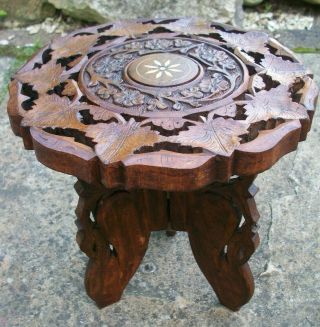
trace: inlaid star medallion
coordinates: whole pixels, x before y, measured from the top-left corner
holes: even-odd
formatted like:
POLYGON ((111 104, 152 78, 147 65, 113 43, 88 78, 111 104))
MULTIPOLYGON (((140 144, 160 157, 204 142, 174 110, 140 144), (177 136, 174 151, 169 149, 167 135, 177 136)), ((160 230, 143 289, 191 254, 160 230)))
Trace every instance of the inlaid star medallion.
POLYGON ((161 77, 164 73, 165 74, 170 77, 174 77, 173 76, 175 72, 180 72, 183 70, 176 68, 182 65, 180 63, 172 64, 170 59, 169 59, 165 61, 167 62, 161 63, 160 61, 156 60, 152 61, 154 62, 154 65, 144 65, 144 67, 149 68, 150 68, 150 70, 145 72, 145 74, 155 74, 155 78, 157 79, 161 77))
POLYGON ((129 77, 136 82, 142 84, 149 86, 175 86, 187 83, 197 77, 200 69, 198 64, 193 60, 186 56, 169 53, 156 53, 154 54, 149 54, 138 58, 130 63, 127 70, 129 77))

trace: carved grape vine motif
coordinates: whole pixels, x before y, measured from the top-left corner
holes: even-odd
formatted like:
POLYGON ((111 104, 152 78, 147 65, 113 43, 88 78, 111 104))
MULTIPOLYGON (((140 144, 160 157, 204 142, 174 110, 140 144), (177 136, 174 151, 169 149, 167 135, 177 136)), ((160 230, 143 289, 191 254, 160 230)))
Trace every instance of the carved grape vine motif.
POLYGON ((214 155, 229 156, 243 143, 253 140, 260 130, 271 128, 270 121, 307 120, 312 116, 313 104, 318 92, 311 75, 289 50, 263 32, 245 32, 226 25, 213 24, 194 18, 185 19, 128 21, 88 28, 54 40, 18 71, 13 80, 18 90, 17 105, 22 128, 36 127, 53 134, 63 135, 92 148, 104 164, 120 161, 138 153, 146 153, 166 150, 181 153, 210 153, 214 155))
POLYGON ((118 105, 118 112, 123 112, 123 107, 133 107, 127 113, 137 112, 141 115, 152 116, 151 112, 160 111, 190 111, 195 108, 201 108, 223 98, 227 95, 236 91, 243 82, 244 76, 243 68, 240 61, 230 53, 215 45, 201 41, 182 38, 172 39, 159 38, 150 40, 146 39, 136 40, 110 48, 92 59, 83 69, 83 88, 90 100, 106 107, 110 105, 118 105), (124 73, 127 66, 137 58, 147 58, 149 54, 154 54, 150 62, 146 59, 144 78, 157 82, 166 77, 169 86, 172 79, 172 87, 164 89, 154 89, 132 82, 131 78, 124 73), (197 64, 190 62, 195 66, 194 70, 195 80, 178 87, 174 87, 175 77, 184 73, 184 69, 188 69, 186 58, 193 58, 197 64), (161 62, 161 54, 183 54, 183 56, 175 56, 176 61, 172 61, 170 56, 161 62), (199 76, 201 70, 203 76, 199 76))

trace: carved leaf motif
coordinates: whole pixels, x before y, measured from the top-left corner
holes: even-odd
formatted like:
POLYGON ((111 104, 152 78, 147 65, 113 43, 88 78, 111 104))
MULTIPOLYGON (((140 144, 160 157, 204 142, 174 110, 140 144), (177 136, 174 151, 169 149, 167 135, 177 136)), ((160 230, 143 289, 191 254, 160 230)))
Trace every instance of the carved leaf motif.
POLYGON ((233 103, 230 104, 225 106, 224 106, 212 111, 208 116, 209 117, 213 117, 213 115, 226 116, 231 117, 235 117, 236 115, 237 110, 237 106, 233 103))
POLYGON ((216 94, 222 91, 227 91, 229 87, 229 83, 222 74, 218 73, 213 73, 215 74, 212 74, 211 78, 205 78, 200 82, 199 86, 201 91, 206 93, 209 92, 213 94, 216 94))
POLYGON ((108 86, 109 87, 105 87, 101 86, 101 87, 97 89, 96 93, 101 99, 106 100, 110 98, 110 97, 116 93, 116 90, 108 86))
POLYGON ((173 106, 172 108, 176 111, 180 111, 183 110, 183 106, 180 102, 176 101, 173 106))
POLYGON ((68 79, 68 80, 65 81, 66 85, 65 83, 62 93, 62 95, 67 96, 73 97, 78 95, 78 90, 77 83, 73 80, 68 79))
POLYGON ((152 131, 149 126, 141 127, 141 123, 136 122, 132 117, 128 122, 106 124, 102 123, 89 126, 86 131, 86 135, 91 138, 96 142, 95 149, 96 153, 103 163, 107 164, 125 159, 128 155, 133 154, 134 151, 144 146, 151 146, 160 140, 160 137, 156 131, 152 131))
POLYGON ((255 63, 255 59, 251 56, 246 53, 246 52, 241 49, 236 49, 234 53, 247 65, 254 65, 255 63))
POLYGON ((172 130, 182 128, 185 122, 187 122, 183 119, 181 118, 177 118, 173 117, 175 118, 154 118, 152 119, 152 123, 156 126, 162 127, 163 128, 167 130, 172 130))
POLYGON ((276 53, 276 55, 281 56, 286 56, 294 58, 296 58, 295 54, 292 51, 281 44, 275 39, 273 38, 269 38, 269 45, 277 50, 276 53))
POLYGON ((259 72, 263 71, 263 68, 255 62, 255 58, 254 58, 248 54, 243 50, 240 48, 235 48, 234 53, 235 55, 239 57, 244 64, 255 68, 256 71, 259 72))
POLYGON ((105 109, 101 107, 94 106, 90 106, 89 110, 92 115, 93 115, 93 119, 98 120, 103 120, 107 121, 115 117, 114 116, 112 113, 105 109))
POLYGON ((83 95, 78 86, 77 82, 71 79, 68 79, 65 84, 63 90, 61 94, 65 96, 67 96, 71 98, 73 102, 75 102, 79 99, 80 99, 82 95, 83 95))
POLYGON ((266 70, 266 74, 270 76, 273 80, 277 81, 282 84, 287 86, 293 83, 299 77, 303 77, 306 73, 306 69, 302 64, 294 62, 283 60, 283 59, 272 54, 267 54, 269 55, 265 55, 265 58, 261 60, 261 64, 266 70))
POLYGON ((184 18, 168 24, 164 24, 163 27, 172 31, 175 32, 186 34, 205 34, 216 33, 216 29, 212 27, 210 27, 210 24, 204 20, 197 18, 192 17, 188 18, 184 18))
POLYGON ((53 60, 70 57, 71 56, 79 55, 79 54, 83 56, 86 55, 90 48, 97 41, 98 35, 79 35, 74 37, 66 36, 67 37, 58 38, 52 42, 51 47, 54 50, 51 54, 53 60))
POLYGON ((118 36, 127 36, 131 37, 133 36, 147 33, 153 30, 159 26, 152 24, 148 23, 146 24, 138 23, 131 21, 120 21, 122 22, 117 22, 113 24, 112 28, 101 34, 113 35, 118 36))
POLYGON ((105 108, 93 105, 85 104, 80 104, 76 106, 79 111, 82 110, 89 110, 90 114, 94 117, 92 118, 97 121, 102 120, 107 121, 113 118, 116 118, 117 120, 124 121, 124 119, 119 114, 111 112, 105 108))
POLYGON ((79 110, 76 106, 72 106, 68 98, 66 97, 60 97, 57 95, 54 94, 50 95, 44 95, 36 100, 32 110, 25 111, 24 117, 22 121, 22 126, 30 126, 42 128, 50 127, 69 128, 81 130, 85 129, 85 125, 80 122, 77 116, 79 110))
POLYGON ((260 90, 265 88, 266 86, 264 82, 262 77, 258 75, 254 75, 254 77, 252 79, 252 87, 255 88, 256 88, 260 90))
POLYGON ((89 72, 90 77, 90 81, 88 84, 89 87, 93 87, 98 85, 99 83, 108 87, 112 80, 101 76, 97 74, 91 64, 87 69, 88 74, 89 72))
POLYGON ((144 94, 136 90, 132 90, 128 89, 130 90, 122 90, 124 91, 114 93, 113 96, 115 103, 126 106, 127 107, 133 106, 140 105, 144 104, 144 94))
POLYGON ((33 85, 33 89, 37 91, 39 94, 43 94, 57 85, 61 82, 61 74, 64 69, 60 64, 55 64, 54 62, 50 62, 47 64, 45 64, 38 68, 28 71, 22 73, 18 73, 15 77, 17 80, 23 83, 27 83, 33 85))
POLYGON ((191 88, 183 90, 182 92, 181 90, 181 94, 186 97, 194 97, 199 99, 203 97, 203 93, 201 92, 199 87, 191 87, 191 88))
POLYGON ((228 43, 235 47, 239 47, 248 52, 258 52, 262 54, 265 54, 269 53, 269 49, 266 46, 269 38, 267 34, 262 32, 255 31, 251 31, 243 34, 234 33, 230 33, 219 31, 219 33, 224 40, 228 43))
POLYGON ((158 109, 161 110, 163 110, 167 108, 167 106, 164 102, 159 99, 153 98, 151 98, 147 103, 147 110, 152 111, 154 111, 158 109))
POLYGON ((206 121, 204 118, 204 123, 194 126, 189 127, 189 131, 182 131, 179 135, 170 137, 170 141, 184 145, 203 148, 219 155, 230 156, 238 145, 239 145, 241 140, 239 136, 248 133, 247 129, 250 125, 241 121, 237 121, 232 119, 226 119, 219 117, 220 118, 212 119, 208 118, 206 121))
POLYGON ((178 39, 174 41, 174 46, 180 48, 185 48, 178 51, 183 52, 184 52, 188 51, 188 47, 192 46, 192 42, 181 39, 178 39))
POLYGON ((269 91, 261 91, 257 93, 249 103, 245 105, 244 109, 245 107, 247 117, 246 122, 252 123, 263 120, 266 121, 273 118, 275 119, 279 118, 284 119, 300 119, 309 118, 306 109, 301 105, 292 101, 290 94, 287 87, 283 85, 280 85, 276 88, 272 89, 269 91))
POLYGON ((308 76, 305 76, 303 79, 304 83, 304 87, 296 93, 301 95, 300 103, 304 105, 305 106, 307 110, 315 110, 315 108, 317 104, 317 100, 319 93, 319 88, 315 81, 308 76))
MULTIPOLYGON (((145 48, 152 50, 164 50, 170 47, 173 43, 173 41, 164 39, 150 39, 145 42, 145 48)), ((140 50, 140 54, 143 54, 144 52, 145 51, 141 52, 140 50)), ((146 53, 150 52, 149 51, 148 49, 146 53)))

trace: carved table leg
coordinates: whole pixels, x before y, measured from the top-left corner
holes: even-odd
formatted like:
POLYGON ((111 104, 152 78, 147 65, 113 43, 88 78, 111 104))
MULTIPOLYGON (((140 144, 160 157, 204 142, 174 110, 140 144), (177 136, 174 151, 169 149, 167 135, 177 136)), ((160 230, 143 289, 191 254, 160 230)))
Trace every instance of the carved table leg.
POLYGON ((250 268, 247 262, 259 243, 259 237, 256 231, 256 223, 259 217, 253 197, 257 191, 253 183, 254 177, 239 178, 228 185, 211 186, 201 192, 188 193, 186 202, 187 208, 186 228, 188 232, 191 246, 196 260, 200 268, 215 291, 221 303, 232 310, 237 310, 250 300, 254 290, 254 283, 250 268), (242 214, 244 218, 244 223, 241 223, 242 214))
MULTIPOLYGON (((94 186, 78 181, 75 187, 80 197, 76 211, 78 228, 77 241, 81 250, 88 254, 89 260, 85 280, 85 284, 88 295, 101 307, 109 305, 119 300, 124 289, 140 264, 148 245, 150 230, 155 227, 150 225, 150 210, 157 214, 159 223, 159 206, 154 206, 152 202, 162 202, 156 197, 161 193, 138 191, 134 192, 116 191, 108 191, 99 186, 94 186)), ((168 222, 164 221, 162 225, 168 222)))
POLYGON ((77 239, 80 249, 88 255, 89 259, 85 280, 85 285, 89 296, 96 302, 99 307, 104 307, 119 300, 124 289, 140 264, 148 245, 151 230, 179 230, 188 232, 191 245, 196 261, 216 293, 221 303, 233 310, 237 310, 250 299, 253 293, 254 286, 251 272, 247 262, 259 243, 259 237, 255 230, 257 221, 259 217, 253 197, 257 190, 252 183, 255 177, 248 177, 235 180, 228 184, 215 184, 197 192, 171 192, 169 198, 166 192, 145 190, 130 191, 107 190, 100 185, 89 185, 80 181, 76 183, 75 187, 80 197, 76 211, 78 228, 77 239), (243 214, 244 223, 240 223, 243 214))

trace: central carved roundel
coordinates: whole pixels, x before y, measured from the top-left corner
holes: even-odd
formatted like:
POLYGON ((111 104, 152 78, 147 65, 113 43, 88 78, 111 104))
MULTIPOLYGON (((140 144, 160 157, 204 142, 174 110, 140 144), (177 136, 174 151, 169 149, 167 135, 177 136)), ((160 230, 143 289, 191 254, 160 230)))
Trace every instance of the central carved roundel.
POLYGON ((208 111, 226 105, 246 90, 248 71, 244 64, 232 53, 215 43, 195 38, 177 37, 159 37, 152 39, 134 39, 127 42, 109 47, 92 57, 83 67, 80 74, 80 87, 88 99, 102 107, 116 112, 148 117, 179 117, 203 111, 208 111))
POLYGON ((137 82, 148 86, 163 87, 168 87, 175 86, 187 83, 196 78, 200 72, 200 67, 194 60, 182 55, 167 53, 156 53, 154 54, 149 54, 141 57, 134 60, 128 65, 127 70, 128 77, 137 82))

